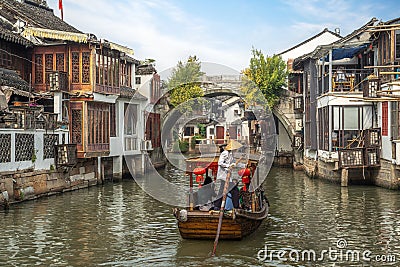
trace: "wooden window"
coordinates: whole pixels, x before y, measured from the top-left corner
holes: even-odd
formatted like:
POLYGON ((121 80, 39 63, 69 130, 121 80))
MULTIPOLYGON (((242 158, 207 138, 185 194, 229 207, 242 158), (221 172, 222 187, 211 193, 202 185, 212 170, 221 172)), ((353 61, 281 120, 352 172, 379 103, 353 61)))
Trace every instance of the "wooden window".
POLYGON ((46 84, 49 84, 49 72, 53 70, 53 54, 45 54, 45 70, 46 80, 46 84))
POLYGON ((48 71, 52 71, 53 69, 53 54, 45 54, 45 70, 48 71))
POLYGON ((311 146, 311 113, 310 109, 311 103, 311 99, 310 90, 311 92, 310 84, 310 80, 311 78, 310 73, 306 73, 305 86, 306 93, 305 98, 305 144, 306 148, 310 148, 311 146))
POLYGON ((110 104, 110 136, 112 137, 116 137, 116 109, 115 104, 110 104))
POLYGON ((190 127, 185 127, 184 131, 184 135, 187 136, 193 136, 194 134, 194 127, 192 127, 188 126, 190 127))
POLYGON ((399 137, 399 103, 397 102, 390 102, 392 103, 391 112, 391 131, 392 129, 391 135, 394 140, 397 140, 399 137))
POLYGON ((72 52, 72 83, 78 83, 81 81, 79 80, 80 74, 79 57, 79 52, 72 52))
POLYGON ((388 136, 388 102, 382 102, 382 135, 384 136, 388 136))
POLYGON ((11 48, 9 44, 0 40, 0 65, 1 67, 10 68, 12 67, 12 57, 11 53, 15 52, 11 49, 11 48))
POLYGON ((115 59, 115 63, 114 76, 115 81, 114 85, 115 87, 119 87, 120 83, 119 78, 119 59, 115 59))
POLYGON ((71 140, 72 138, 72 143, 77 144, 82 144, 82 111, 78 109, 72 109, 71 119, 72 121, 72 135, 71 140))
POLYGON ((125 135, 132 135, 136 134, 137 128, 136 130, 137 125, 138 111, 138 105, 132 104, 128 104, 126 103, 124 107, 125 113, 124 111, 125 117, 125 124, 124 131, 125 135))
POLYGON ((65 69, 65 57, 64 53, 57 53, 56 56, 56 70, 59 71, 64 71, 65 69))
POLYGON ((95 64, 96 68, 96 84, 99 84, 100 82, 100 55, 98 54, 96 54, 96 60, 95 62, 96 66, 95 64))
POLYGON ((319 145, 319 149, 328 151, 329 149, 329 108, 327 105, 326 107, 320 108, 318 111, 318 122, 319 126, 318 129, 319 145))
POLYGON ((400 32, 398 29, 395 34, 395 53, 396 53, 395 57, 396 59, 400 59, 400 32))
POLYGON ((92 102, 88 102, 88 149, 92 151, 96 151, 108 149, 109 139, 110 135, 109 124, 110 115, 109 112, 110 108, 108 104, 92 102))
POLYGON ((103 80, 104 85, 108 85, 109 76, 108 73, 108 57, 106 56, 104 56, 103 66, 105 67, 103 67, 104 71, 104 82, 103 80))
POLYGON ((42 84, 43 82, 43 55, 41 54, 36 54, 35 57, 35 84, 42 84))
POLYGON ((90 52, 82 52, 82 83, 90 83, 90 52))

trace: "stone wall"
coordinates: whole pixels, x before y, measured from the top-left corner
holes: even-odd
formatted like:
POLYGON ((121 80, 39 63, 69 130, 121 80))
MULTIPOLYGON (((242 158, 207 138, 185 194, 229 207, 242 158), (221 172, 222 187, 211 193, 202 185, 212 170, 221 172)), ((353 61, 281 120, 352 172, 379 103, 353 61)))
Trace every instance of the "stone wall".
POLYGON ((101 182, 98 178, 96 159, 80 160, 75 167, 69 169, 55 170, 36 171, 32 169, 28 170, 13 172, 3 172, 0 176, 0 205, 6 206, 10 204, 55 194, 89 187, 90 186, 96 185, 101 182))
POLYGON ((390 162, 386 160, 381 159, 381 167, 376 169, 372 172, 372 180, 375 185, 391 189, 400 189, 400 171, 398 166, 396 169, 396 165, 395 165, 390 162))
MULTIPOLYGON (((359 184, 366 185, 375 185, 390 189, 400 189, 400 167, 398 168, 390 162, 381 159, 381 167, 377 168, 360 168, 348 169, 348 184, 351 185, 359 184)), ((321 160, 315 160, 310 158, 304 157, 303 170, 309 176, 313 178, 318 178, 340 184, 341 182, 342 174, 341 169, 338 169, 338 164, 334 161, 330 162, 321 160)))

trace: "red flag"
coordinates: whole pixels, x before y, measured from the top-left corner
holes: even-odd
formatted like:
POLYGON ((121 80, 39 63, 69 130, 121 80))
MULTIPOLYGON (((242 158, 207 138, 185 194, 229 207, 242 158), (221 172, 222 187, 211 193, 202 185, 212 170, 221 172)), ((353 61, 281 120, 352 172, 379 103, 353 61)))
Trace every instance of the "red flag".
POLYGON ((59 0, 59 9, 61 12, 61 18, 63 21, 63 5, 62 0, 59 0))

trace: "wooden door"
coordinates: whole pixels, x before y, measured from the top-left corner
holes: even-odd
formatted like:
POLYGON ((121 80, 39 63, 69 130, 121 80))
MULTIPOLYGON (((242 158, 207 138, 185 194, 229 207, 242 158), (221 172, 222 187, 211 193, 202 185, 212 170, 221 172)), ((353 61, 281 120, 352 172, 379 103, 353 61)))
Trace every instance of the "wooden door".
POLYGON ((219 144, 223 144, 224 142, 225 135, 225 131, 223 126, 216 126, 216 139, 218 139, 216 143, 219 144))

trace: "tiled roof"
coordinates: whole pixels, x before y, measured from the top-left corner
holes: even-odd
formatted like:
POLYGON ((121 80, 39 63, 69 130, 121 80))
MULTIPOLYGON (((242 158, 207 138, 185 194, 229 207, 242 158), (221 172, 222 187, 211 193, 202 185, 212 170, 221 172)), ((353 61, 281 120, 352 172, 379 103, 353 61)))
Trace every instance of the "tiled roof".
POLYGON ((28 46, 32 45, 32 43, 18 34, 14 33, 12 30, 12 26, 3 22, 0 21, 0 39, 1 39, 18 44, 26 46, 28 46))
POLYGON ((299 47, 311 41, 324 34, 325 33, 329 33, 339 38, 341 38, 343 37, 339 34, 331 31, 327 28, 324 29, 324 30, 317 34, 298 44, 276 55, 281 55, 286 53, 299 47))
POLYGON ((24 80, 14 71, 8 70, 1 68, 0 69, 0 86, 7 86, 12 87, 19 90, 28 92, 30 91, 30 87, 28 83, 24 80))
POLYGON ((157 72, 155 68, 152 64, 144 64, 146 65, 141 65, 137 66, 136 71, 136 75, 149 75, 153 74, 157 72))
POLYGON ((0 0, 0 15, 8 20, 12 23, 14 23, 19 19, 28 23, 28 25, 36 27, 60 31, 65 31, 69 32, 80 33, 80 31, 75 28, 62 20, 58 17, 54 15, 53 10, 47 7, 41 6, 31 1, 25 0, 21 2, 14 0, 0 0))

